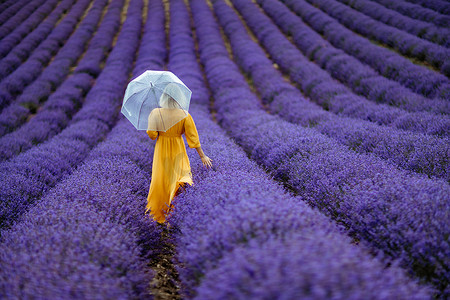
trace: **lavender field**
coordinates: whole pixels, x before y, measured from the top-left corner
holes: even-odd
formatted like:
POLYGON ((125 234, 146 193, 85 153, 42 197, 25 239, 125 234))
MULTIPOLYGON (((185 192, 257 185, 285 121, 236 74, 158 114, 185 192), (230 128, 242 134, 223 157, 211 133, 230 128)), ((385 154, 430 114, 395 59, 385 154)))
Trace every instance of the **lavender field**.
POLYGON ((0 299, 449 299, 450 291, 450 2, 441 0, 25 0, 0 0, 0 299), (139 131, 119 112, 127 84, 146 70, 172 70, 192 91, 190 109, 204 150, 213 161, 213 169, 204 168, 195 150, 187 149, 195 183, 173 199, 175 208, 168 219, 168 227, 159 226, 144 213, 151 179, 154 142, 144 131, 139 131))

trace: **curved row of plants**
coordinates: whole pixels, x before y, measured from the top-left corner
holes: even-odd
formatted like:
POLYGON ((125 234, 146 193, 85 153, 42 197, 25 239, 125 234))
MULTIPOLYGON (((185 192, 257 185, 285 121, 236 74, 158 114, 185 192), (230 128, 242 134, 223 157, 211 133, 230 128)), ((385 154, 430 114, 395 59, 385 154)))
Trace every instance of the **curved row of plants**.
MULTIPOLYGON (((270 16, 273 22, 287 35, 291 35, 292 41, 302 52, 305 56, 316 63, 333 77, 343 83, 353 91, 358 94, 378 103, 385 103, 412 112, 418 112, 427 111, 444 114, 449 114, 450 108, 448 101, 445 99, 431 99, 415 93, 397 82, 384 77, 371 68, 350 55, 346 54, 343 50, 335 48, 322 37, 308 26, 298 17, 281 3, 278 1, 258 1, 266 14, 270 16)), ((405 113, 397 109, 396 115, 405 113)), ((276 53, 271 52, 274 57, 277 57, 276 53)), ((359 102, 367 102, 364 99, 359 102)), ((367 104, 372 108, 374 105, 367 104)), ((285 46, 289 42, 284 42, 285 46)), ((292 44, 288 46, 292 49, 292 44)), ((420 119, 416 115, 415 119, 420 119)))
POLYGON ((386 25, 367 16, 345 5, 333 0, 306 0, 310 3, 318 7, 329 15, 337 20, 348 28, 370 39, 375 40, 395 49, 404 55, 413 57, 426 62, 437 68, 445 75, 450 76, 450 63, 448 59, 450 56, 450 49, 419 38, 396 28, 386 25))
MULTIPOLYGON (((442 180, 432 180, 400 170, 374 156, 362 154, 357 154, 314 130, 289 123, 275 116, 269 115, 264 111, 258 99, 250 90, 238 67, 231 62, 216 24, 210 22, 205 25, 197 25, 201 61, 205 66, 205 71, 215 99, 216 116, 221 125, 248 154, 250 158, 262 165, 276 178, 295 191, 308 203, 347 228, 349 233, 362 240, 366 240, 374 249, 380 249, 390 256, 400 259, 401 265, 423 280, 433 283, 438 289, 444 289, 446 280, 450 275, 445 269, 444 262, 449 245, 443 242, 447 233, 441 228, 449 228, 448 219, 445 212, 448 208, 447 196, 450 191, 448 183, 442 180), (206 45, 215 45, 209 57, 204 55, 206 45), (202 40, 202 34, 208 34, 207 40, 202 40), (203 28, 210 28, 208 33, 204 33, 203 28)), ((200 8, 196 7, 192 12, 195 18, 200 8)), ((202 13, 201 18, 206 19, 206 13, 202 13)))
POLYGON ((27 59, 34 50, 52 31, 63 16, 63 12, 69 10, 74 3, 74 0, 62 0, 59 4, 42 22, 37 25, 33 31, 24 37, 18 45, 16 45, 11 49, 11 45, 0 43, 0 56, 3 56, 0 60, 0 80, 2 79, 11 73, 27 59))
MULTIPOLYGON (((104 18, 89 43, 89 46, 76 64, 73 72, 53 93, 52 91, 45 103, 37 103, 40 107, 36 114, 26 123, 12 132, 0 138, 0 160, 5 160, 25 151, 57 134, 67 126, 73 116, 82 105, 85 96, 89 91, 93 85, 95 79, 101 71, 101 66, 112 47, 113 39, 117 35, 120 24, 120 18, 124 0, 111 2, 105 15, 104 18)), ((61 51, 66 47, 73 55, 77 55, 73 43, 77 44, 79 39, 69 40, 61 51)), ((22 109, 23 115, 20 119, 18 115, 8 115, 9 121, 15 117, 19 120, 25 121, 25 118, 30 116, 30 110, 22 109)), ((60 69, 56 68, 56 76, 61 75, 60 69)), ((57 62, 58 56, 63 52, 59 52, 53 62, 57 62)), ((50 66, 45 70, 51 70, 50 66)), ((84 49, 77 47, 81 51, 84 49)))
POLYGON ((341 2, 371 17, 388 25, 393 26, 401 30, 403 30, 420 38, 429 40, 430 41, 444 46, 448 48, 450 45, 449 35, 450 37, 450 30, 446 28, 435 26, 426 22, 422 22, 412 19, 376 3, 365 0, 338 0, 341 2))
POLYGON ((122 93, 127 83, 129 74, 131 70, 141 33, 142 2, 131 1, 128 16, 122 27, 114 47, 109 55, 104 68, 87 95, 82 107, 74 116, 69 125, 62 131, 51 139, 11 159, 0 164, 0 173, 4 183, 0 188, 0 227, 7 227, 28 209, 29 205, 39 198, 49 189, 70 173, 83 161, 94 146, 104 139, 116 122, 119 111, 118 105, 123 97, 122 93))
POLYGON ((21 2, 15 5, 14 9, 11 8, 10 12, 8 12, 13 14, 3 22, 1 23, 0 30, 0 39, 2 39, 9 34, 17 29, 20 24, 25 20, 41 5, 42 5, 45 0, 33 0, 31 1, 18 1, 21 2))
MULTIPOLYGON (((168 68, 177 74, 192 90, 194 95, 201 96, 191 108, 205 152, 211 155, 214 162, 214 170, 205 170, 195 152, 190 150, 189 155, 195 176, 194 185, 175 199, 175 210, 168 220, 174 228, 174 238, 178 252, 175 262, 180 273, 182 292, 187 298, 206 299, 217 299, 319 297, 325 294, 333 298, 351 298, 357 295, 378 299, 380 294, 374 292, 379 287, 388 290, 390 295, 402 297, 426 297, 426 290, 421 290, 406 278, 398 268, 384 269, 383 264, 370 256, 362 248, 351 245, 349 238, 342 234, 334 224, 316 210, 309 208, 300 198, 289 195, 277 184, 240 149, 211 118, 209 113, 208 92, 195 53, 194 42, 191 33, 188 12, 183 0, 170 2, 170 52, 168 68), (275 247, 292 250, 275 252, 275 247), (383 274, 379 278, 374 274, 383 274)), ((208 7, 204 1, 191 1, 201 56, 208 80, 215 74, 222 83, 211 85, 215 97, 234 88, 229 83, 234 74, 220 76, 223 64, 217 64, 224 49, 217 48, 217 41, 214 34, 217 29, 208 7), (219 93, 213 90, 221 86, 219 93)))
POLYGON ((23 92, 24 88, 33 82, 42 72, 49 63, 54 55, 56 55, 64 43, 74 31, 90 2, 87 0, 82 0, 75 3, 65 17, 44 41, 37 47, 26 61, 0 82, 0 110, 2 110, 14 100, 19 95, 23 92))
POLYGON ((15 30, 3 38, 1 39, 0 52, 0 57, 6 56, 11 50, 13 48, 18 44, 38 25, 46 18, 54 14, 54 12, 58 10, 54 8, 56 7, 59 1, 56 0, 51 0, 39 5, 27 19, 17 23, 18 24, 14 24, 15 30))
POLYGON ((425 0, 406 0, 409 2, 415 3, 420 5, 434 10, 443 14, 450 14, 450 3, 449 5, 446 1, 440 0, 429 1, 425 0))
MULTIPOLYGON (((309 126, 320 132, 333 138, 339 142, 360 153, 372 153, 405 169, 426 174, 431 177, 435 176, 449 180, 450 178, 447 169, 450 151, 448 138, 442 138, 380 126, 370 122, 336 116, 311 103, 304 99, 300 92, 284 81, 282 75, 274 69, 272 63, 257 44, 251 40, 239 18, 224 1, 213 1, 216 15, 230 41, 234 56, 243 70, 251 76, 254 85, 272 112, 279 114, 283 119, 305 126, 309 126)), ((271 39, 271 32, 265 29, 270 27, 269 19, 262 14, 252 2, 245 3, 233 0, 234 5, 242 13, 246 21, 259 37, 264 37, 265 42, 271 39)), ((273 45, 284 46, 278 39, 272 39, 273 45)))
POLYGON ((437 98, 448 98, 450 90, 450 81, 442 74, 437 73, 423 66, 416 65, 406 58, 388 49, 375 45, 369 40, 356 34, 322 11, 303 0, 282 0, 290 9, 302 18, 302 20, 317 32, 321 34, 334 46, 341 49, 370 66, 383 76, 399 82, 410 89, 427 97, 437 98))
POLYGON ((436 11, 429 9, 417 4, 410 3, 406 1, 402 0, 373 0, 376 2, 380 3, 386 7, 397 11, 404 15, 412 18, 429 22, 441 27, 446 27, 450 25, 450 16, 442 14, 436 11))

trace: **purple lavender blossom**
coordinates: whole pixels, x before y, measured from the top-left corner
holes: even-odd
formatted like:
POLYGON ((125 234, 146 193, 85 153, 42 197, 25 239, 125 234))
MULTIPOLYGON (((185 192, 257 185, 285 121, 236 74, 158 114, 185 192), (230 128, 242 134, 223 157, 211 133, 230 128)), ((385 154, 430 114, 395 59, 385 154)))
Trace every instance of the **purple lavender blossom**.
POLYGON ((408 56, 414 57, 427 62, 440 69, 443 74, 450 76, 450 69, 447 64, 450 56, 450 50, 446 48, 424 40, 402 31, 379 22, 345 5, 332 0, 306 0, 318 7, 350 29, 369 38, 376 40, 395 49, 401 53, 408 56))
POLYGON ((399 82, 414 91, 428 97, 449 99, 450 85, 449 80, 444 76, 428 69, 414 64, 407 59, 393 52, 381 47, 374 45, 366 39, 358 36, 331 17, 317 8, 302 0, 297 1, 283 0, 289 8, 302 18, 304 22, 308 24, 316 31, 321 34, 334 46, 343 50, 347 53, 354 56, 363 62, 371 66, 379 72, 383 76, 399 82))
MULTIPOLYGON (((66 127, 71 117, 79 109, 83 102, 84 97, 91 88, 93 83, 93 79, 90 74, 97 75, 96 69, 100 69, 101 62, 105 59, 106 51, 111 48, 111 44, 120 24, 120 15, 122 8, 122 2, 116 1, 109 6, 106 14, 95 35, 90 42, 88 48, 79 62, 72 75, 54 92, 50 96, 34 117, 23 126, 0 139, 0 160, 4 160, 23 152, 55 135, 66 127)), ((6 114, 6 111, 11 112, 11 106, 3 113, 9 118, 2 123, 3 126, 9 125, 8 129, 13 128, 15 124, 26 116, 31 112, 22 109, 21 113, 15 113, 16 123, 14 122, 10 113, 6 114)), ((73 47, 67 47, 72 53, 73 47)), ((66 46, 70 46, 69 41, 66 46)), ((22 106, 16 106, 22 108, 22 106)))
MULTIPOLYGON (((440 138, 398 130, 377 125, 369 122, 336 116, 307 101, 297 90, 284 81, 280 73, 273 68, 272 63, 265 55, 259 46, 251 40, 241 22, 229 6, 221 1, 214 1, 214 7, 218 19, 230 41, 234 56, 244 71, 252 77, 253 83, 267 105, 271 112, 277 113, 286 120, 303 125, 312 127, 318 131, 331 137, 353 150, 361 153, 370 152, 403 168, 432 176, 450 179, 447 168, 450 150, 448 138, 440 138)), ((258 37, 265 37, 264 42, 272 38, 274 43, 284 47, 283 40, 275 39, 276 35, 272 34, 276 29, 258 10, 254 4, 234 1, 237 9, 242 12, 251 28, 255 28, 258 37)), ((272 55, 279 57, 274 50, 272 55)), ((284 57, 290 57, 285 52, 284 57)))
POLYGON ((425 0, 406 0, 406 1, 419 4, 424 7, 427 7, 432 9, 438 12, 445 14, 450 14, 450 3, 449 5, 446 1, 440 0, 429 1, 425 0))
POLYGON ((413 4, 402 0, 374 0, 374 1, 382 4, 388 8, 395 10, 399 12, 404 15, 408 16, 412 18, 429 22, 441 27, 448 27, 450 24, 450 17, 446 15, 441 14, 431 9, 429 9, 417 4, 413 4))
MULTIPOLYGON (((382 265, 351 245, 327 219, 317 211, 310 208, 303 202, 285 193, 281 187, 268 178, 264 171, 246 157, 245 153, 224 135, 223 131, 212 122, 207 111, 208 101, 198 101, 204 104, 202 108, 196 105, 192 106, 202 140, 206 140, 205 152, 221 154, 213 157, 215 164, 214 172, 202 169, 194 153, 189 152, 195 176, 194 186, 175 199, 175 209, 168 221, 180 230, 174 238, 177 244, 179 268, 183 291, 186 297, 210 298, 213 290, 211 279, 222 270, 233 268, 237 271, 221 273, 221 282, 216 282, 215 289, 219 297, 251 298, 266 285, 269 296, 289 298, 290 293, 302 283, 283 280, 278 267, 266 271, 273 274, 272 278, 264 277, 252 276, 246 277, 245 289, 240 289, 240 283, 232 279, 247 275, 246 269, 237 267, 231 260, 237 263, 237 258, 221 260, 234 251, 254 251, 256 255, 270 260, 271 249, 277 248, 281 239, 293 250, 299 247, 311 255, 311 248, 320 247, 333 258, 329 260, 337 265, 358 257, 354 264, 366 266, 359 271, 351 267, 336 268, 336 276, 355 279, 354 283, 350 280, 334 281, 336 277, 324 271, 323 256, 309 259, 316 268, 302 267, 302 256, 298 257, 299 262, 292 271, 291 276, 301 276, 309 271, 316 278, 324 278, 310 283, 307 288, 329 291, 329 295, 340 295, 344 286, 351 298, 366 292, 376 298, 381 296, 360 290, 359 282, 369 280, 375 286, 384 287, 385 295, 393 296, 397 291, 404 297, 413 297, 412 290, 418 291, 417 297, 428 297, 425 290, 417 290, 415 284, 408 281, 399 269, 382 271, 384 275, 378 284, 369 278, 382 265), (311 247, 303 247, 301 242, 306 236, 310 237, 311 247), (268 240, 267 247, 253 247, 268 240), (330 248, 343 255, 338 258, 330 248), (390 286, 384 280, 397 283, 390 286), (341 252, 334 247, 345 247, 341 252), (301 233, 294 239, 294 232, 301 233), (333 286, 330 282, 341 282, 333 286)), ((212 72, 223 79, 214 82, 213 93, 217 85, 221 87, 220 95, 239 83, 232 67, 227 70, 209 61, 227 63, 218 59, 219 52, 229 57, 224 47, 219 45, 209 9, 204 1, 191 1, 191 7, 200 44, 201 57, 208 79, 216 78, 207 72, 212 72)), ((192 64, 196 59, 194 51, 186 51, 194 48, 191 36, 178 33, 178 26, 187 27, 188 22, 186 9, 183 1, 171 1, 171 27, 170 39, 171 50, 168 68, 187 77, 180 77, 191 85, 195 96, 197 87, 203 91, 199 69, 192 64), (183 59, 173 61, 179 54, 183 59)), ((266 268, 265 260, 254 261, 250 256, 240 256, 241 265, 253 265, 257 268, 266 268)), ((286 259, 275 255, 273 265, 286 264, 286 259)), ((241 109, 252 107, 236 101, 241 109)), ((246 95, 240 94, 239 99, 245 99, 246 95)), ((255 112, 255 117, 262 115, 255 112)), ((296 296, 308 295, 301 293, 296 296)), ((247 114, 246 118, 253 117, 247 114)))
POLYGON ((74 30, 80 18, 81 18, 90 1, 88 0, 77 1, 66 16, 39 47, 32 54, 25 63, 24 63, 12 73, 1 81, 0 86, 0 109, 2 109, 6 106, 19 94, 23 91, 24 87, 32 82, 41 74, 42 70, 61 46, 61 42, 66 40, 74 30))
POLYGON ((49 16, 49 14, 58 3, 59 2, 55 0, 51 0, 39 5, 29 17, 18 25, 14 31, 5 37, 1 40, 0 49, 0 56, 3 57, 16 45, 35 28, 36 24, 39 24, 45 18, 49 16))
POLYGON ((136 165, 124 159, 111 159, 108 156, 92 160, 81 168, 67 180, 63 181, 25 215, 20 220, 13 229, 3 232, 0 257, 0 296, 8 298, 58 298, 62 299, 73 298, 148 298, 147 287, 152 275, 147 269, 142 258, 151 259, 157 249, 156 245, 159 239, 159 228, 141 213, 145 208, 145 196, 142 192, 148 184, 148 174, 137 172, 136 165), (123 181, 124 176, 130 180, 124 190, 123 181))
POLYGON ((450 45, 449 35, 450 37, 450 30, 446 28, 442 28, 423 22, 406 17, 379 4, 364 0, 359 0, 350 2, 349 0, 338 0, 341 2, 369 16, 386 24, 408 32, 420 38, 429 40, 430 41, 444 46, 448 48, 450 45))
MULTIPOLYGON (((0 38, 3 42, 6 36, 19 30, 21 23, 29 17, 39 6, 43 4, 44 0, 34 0, 30 1, 19 1, 20 5, 15 8, 19 10, 4 22, 3 21, 0 27, 0 38)), ((11 8, 11 12, 13 11, 11 8)))
POLYGON ((91 148, 101 141, 117 121, 118 108, 128 77, 128 73, 133 61, 139 39, 139 34, 141 26, 141 2, 135 0, 133 5, 130 5, 127 18, 123 25, 114 48, 107 59, 104 70, 97 79, 97 84, 90 90, 82 107, 72 119, 69 125, 59 134, 49 141, 31 149, 25 153, 17 156, 13 159, 0 164, 0 171, 7 182, 0 187, 0 196, 2 200, 0 207, 0 221, 1 227, 9 226, 15 219, 26 211, 29 205, 39 198, 51 187, 64 177, 71 173, 77 165, 83 161, 91 148))
POLYGON ((374 249, 380 249, 393 257, 401 258, 400 265, 420 278, 435 285, 442 293, 446 293, 442 278, 450 276, 442 266, 432 265, 441 260, 448 254, 448 247, 440 242, 447 235, 441 228, 449 228, 448 219, 441 213, 448 210, 448 195, 450 191, 449 184, 442 180, 431 180, 402 171, 372 156, 353 153, 332 140, 310 129, 306 129, 283 121, 277 117, 268 115, 263 111, 258 99, 250 92, 245 80, 235 65, 231 63, 217 27, 206 4, 195 3, 191 8, 195 20, 203 19, 196 27, 199 40, 200 58, 205 67, 205 73, 215 97, 215 106, 219 123, 249 155, 253 159, 267 168, 275 178, 284 181, 288 187, 300 194, 308 203, 346 227, 353 236, 365 241, 374 249), (424 257, 419 256, 425 251, 430 254, 424 257), (391 234, 387 240, 383 232, 391 234), (209 45, 214 45, 209 53, 209 45), (353 205, 359 200, 358 205, 353 205))

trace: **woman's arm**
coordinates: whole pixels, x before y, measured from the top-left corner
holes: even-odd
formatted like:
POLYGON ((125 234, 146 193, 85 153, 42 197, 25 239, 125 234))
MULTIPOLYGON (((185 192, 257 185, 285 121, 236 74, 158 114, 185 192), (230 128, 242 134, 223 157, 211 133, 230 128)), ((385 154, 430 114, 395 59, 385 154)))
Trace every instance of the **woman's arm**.
POLYGON ((146 131, 149 137, 153 140, 155 140, 156 139, 158 135, 158 131, 154 131, 148 130, 146 131))
POLYGON ((197 151, 201 159, 204 166, 207 167, 212 167, 212 161, 209 157, 205 155, 201 147, 201 146, 195 148, 197 151))

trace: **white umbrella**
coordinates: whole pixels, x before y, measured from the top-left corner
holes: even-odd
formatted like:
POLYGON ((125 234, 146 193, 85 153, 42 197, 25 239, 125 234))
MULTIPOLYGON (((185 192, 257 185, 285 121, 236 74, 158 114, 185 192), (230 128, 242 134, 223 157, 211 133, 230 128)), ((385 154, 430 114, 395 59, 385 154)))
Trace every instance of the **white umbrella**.
POLYGON ((125 94, 121 111, 130 122, 139 130, 150 130, 165 131, 187 116, 192 92, 179 78, 169 71, 155 71, 147 70, 128 84, 125 94))

